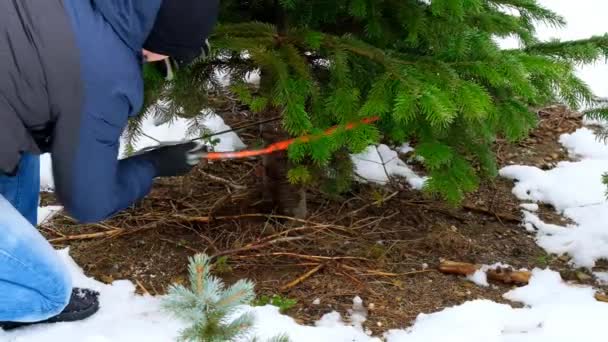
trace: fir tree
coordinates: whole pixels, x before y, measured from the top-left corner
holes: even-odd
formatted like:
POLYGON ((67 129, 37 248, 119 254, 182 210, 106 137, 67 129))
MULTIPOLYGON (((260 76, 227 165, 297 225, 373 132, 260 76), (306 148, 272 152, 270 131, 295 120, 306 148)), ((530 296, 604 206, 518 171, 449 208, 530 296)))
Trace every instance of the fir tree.
POLYGON ((244 314, 229 322, 227 320, 239 305, 249 304, 254 298, 254 285, 251 281, 242 280, 225 289, 223 282, 210 274, 211 266, 209 257, 201 254, 191 258, 189 266, 190 282, 190 288, 179 285, 172 285, 163 303, 163 308, 170 312, 178 318, 188 323, 188 327, 181 332, 180 341, 191 342, 218 342, 231 341, 238 337, 244 337, 253 323, 253 317, 249 314, 244 314))
MULTIPOLYGON (((179 285, 172 285, 162 303, 162 308, 190 325, 180 333, 179 341, 190 342, 223 342, 246 338, 253 323, 253 318, 251 314, 246 313, 237 317, 233 317, 237 308, 242 305, 251 304, 255 297, 254 284, 247 280, 241 280, 227 288, 221 280, 211 275, 212 266, 209 257, 204 254, 197 254, 189 259, 189 277, 190 284, 189 288, 179 285)), ((285 335, 277 335, 267 342, 290 342, 289 338, 285 335)), ((255 342, 260 341, 256 336, 250 341, 255 342)))
POLYGON ((497 167, 491 146, 498 136, 513 141, 523 137, 536 125, 537 115, 533 109, 555 102, 564 103, 575 109, 584 108, 591 117, 608 118, 608 109, 596 99, 586 84, 574 74, 575 66, 608 57, 608 35, 577 41, 539 42, 535 34, 535 24, 542 23, 560 27, 565 24, 562 18, 531 0, 224 0, 219 24, 211 40, 214 55, 179 73, 177 78, 169 84, 150 86, 149 105, 160 99, 172 105, 160 112, 169 117, 197 114, 206 104, 206 92, 223 88, 214 71, 221 70, 231 78, 229 89, 255 113, 280 112, 284 129, 291 135, 314 134, 334 125, 341 125, 370 116, 381 116, 378 125, 363 125, 351 131, 338 130, 336 134, 305 144, 296 144, 289 150, 289 157, 296 166, 289 173, 290 181, 309 182, 320 178, 311 176, 315 172, 341 182, 333 190, 345 190, 350 168, 338 165, 346 153, 360 152, 368 145, 383 140, 390 143, 414 142, 430 177, 425 190, 456 203, 468 192, 475 189, 481 176, 496 176, 497 167), (515 36, 521 43, 520 49, 501 50, 493 38, 515 36), (248 73, 259 72, 262 78, 257 88, 246 82, 248 73))

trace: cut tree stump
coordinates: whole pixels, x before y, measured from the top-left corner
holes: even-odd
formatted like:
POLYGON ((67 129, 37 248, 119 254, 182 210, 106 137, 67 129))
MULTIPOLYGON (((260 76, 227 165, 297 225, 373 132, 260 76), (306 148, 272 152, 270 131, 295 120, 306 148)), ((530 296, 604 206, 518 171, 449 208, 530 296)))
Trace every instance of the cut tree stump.
MULTIPOLYGON (((488 279, 508 284, 527 285, 529 282, 532 274, 528 271, 518 271, 508 268, 499 268, 487 270, 486 272, 488 279)), ((457 275, 468 276, 473 274, 482 268, 481 266, 469 263, 449 261, 442 261, 438 268, 439 271, 446 274, 453 274, 457 275)), ((597 292, 593 297, 598 301, 608 303, 608 295, 597 292)))
MULTIPOLYGON (((499 267, 497 268, 486 271, 487 276, 490 280, 508 284, 527 285, 531 277, 531 272, 527 271, 517 271, 510 268, 503 268, 499 267)), ((468 263, 449 261, 442 261, 439 267, 439 271, 443 273, 467 276, 472 275, 483 267, 479 265, 468 263)))

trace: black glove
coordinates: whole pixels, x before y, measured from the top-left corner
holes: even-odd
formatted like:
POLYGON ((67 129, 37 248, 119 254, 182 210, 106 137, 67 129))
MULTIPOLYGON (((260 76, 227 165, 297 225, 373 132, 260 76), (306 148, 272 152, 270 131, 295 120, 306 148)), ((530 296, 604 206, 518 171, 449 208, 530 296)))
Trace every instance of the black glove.
POLYGON ((190 172, 201 160, 204 155, 207 151, 207 146, 201 143, 195 142, 189 142, 187 143, 166 143, 144 149, 135 154, 134 157, 150 161, 153 163, 157 171, 156 177, 167 177, 182 176, 190 172))

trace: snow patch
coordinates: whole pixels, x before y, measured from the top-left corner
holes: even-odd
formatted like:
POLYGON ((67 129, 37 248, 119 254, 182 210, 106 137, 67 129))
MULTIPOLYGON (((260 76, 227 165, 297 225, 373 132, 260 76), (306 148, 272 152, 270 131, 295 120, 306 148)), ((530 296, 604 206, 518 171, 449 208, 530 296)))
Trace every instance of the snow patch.
POLYGON ((467 275, 467 279, 476 284, 483 287, 488 287, 489 285, 486 272, 484 270, 480 269, 473 274, 468 276, 467 275))
MULTIPOLYGON (((222 152, 237 151, 246 148, 246 146, 240 138, 235 132, 229 132, 211 138, 219 140, 218 144, 213 147, 213 150, 217 152, 222 152)), ((214 113, 209 113, 204 118, 204 126, 210 130, 215 133, 223 131, 229 130, 232 128, 225 124, 224 120, 218 115, 214 113)))
POLYGON ((399 158, 398 153, 387 146, 382 144, 378 146, 370 146, 363 152, 359 154, 353 155, 351 157, 355 165, 355 171, 363 180, 374 183, 381 184, 387 184, 392 176, 405 177, 411 187, 418 190, 423 188, 427 178, 418 175, 403 161, 399 158))
POLYGON ((445 341, 448 336, 450 341, 465 342, 532 342, 569 341, 574 340, 599 342, 604 340, 602 317, 608 313, 608 305, 594 300, 594 290, 589 287, 577 287, 571 286, 562 281, 558 273, 546 270, 534 270, 529 285, 511 291, 504 295, 505 299, 523 303, 526 307, 519 309, 486 300, 476 300, 432 314, 420 314, 413 327, 405 330, 392 330, 385 335, 388 342, 425 342, 445 341))
POLYGON ((363 300, 358 296, 353 299, 353 307, 349 310, 352 326, 362 329, 363 324, 367 319, 367 311, 363 305, 363 300))
POLYGON ((524 203, 520 205, 521 207, 522 208, 528 211, 535 212, 539 210, 539 205, 535 203, 524 203))
POLYGON ((40 156, 40 181, 41 191, 53 191, 55 187, 52 169, 52 163, 51 159, 50 154, 44 154, 40 156))
POLYGON ((571 134, 565 134, 561 136, 560 143, 567 148, 571 157, 579 159, 584 158, 606 160, 608 160, 608 146, 596 136, 592 130, 586 127, 584 127, 571 134))
POLYGON ((402 154, 407 154, 416 150, 408 143, 404 143, 403 145, 399 147, 398 151, 402 154))
POLYGON ((602 175, 608 171, 608 160, 585 159, 577 162, 560 162, 554 169, 545 171, 533 166, 514 165, 505 167, 500 171, 500 175, 507 178, 516 180, 517 183, 512 192, 521 200, 541 202, 553 205, 560 213, 569 208, 601 203, 605 202, 605 187, 602 182, 602 175))
POLYGON ((492 265, 482 265, 474 274, 467 276, 467 279, 476 284, 483 287, 489 287, 490 285, 488 281, 487 272, 491 270, 502 269, 513 269, 513 267, 507 264, 501 263, 496 263, 492 265))
POLYGON ((608 272, 593 272, 594 276, 596 277, 599 284, 603 286, 604 286, 608 285, 608 272))
POLYGON ((57 213, 63 209, 63 207, 61 206, 48 206, 44 207, 39 207, 38 210, 38 225, 42 224, 49 220, 57 213))
POLYGON ((608 227, 606 224, 608 221, 608 204, 594 206, 574 208, 570 208, 565 211, 565 216, 576 222, 576 224, 572 225, 563 226, 545 223, 535 214, 528 212, 524 212, 524 223, 534 228, 537 234, 536 240, 539 245, 549 253, 559 254, 567 254, 572 257, 571 262, 576 266, 585 267, 590 268, 594 266, 596 261, 603 258, 608 258, 608 227))
POLYGON ((575 266, 591 268, 599 258, 608 258, 608 202, 606 198, 606 187, 602 181, 602 177, 608 170, 608 145, 598 139, 590 129, 582 128, 571 134, 565 134, 560 137, 560 143, 567 148, 571 156, 581 160, 577 161, 560 162, 554 169, 545 171, 535 167, 516 165, 506 167, 500 171, 501 176, 517 180, 513 192, 519 199, 545 203, 553 205, 557 211, 576 223, 565 226, 545 223, 530 210, 524 211, 524 226, 527 230, 537 232, 536 242, 549 253, 566 254, 572 257, 571 261, 575 266))
MULTIPOLYGON (((142 123, 142 130, 145 134, 138 137, 133 147, 135 151, 158 145, 161 142, 173 142, 186 141, 197 137, 188 131, 191 121, 183 118, 177 118, 169 122, 158 125, 152 114, 144 119, 142 123)), ((212 137, 219 142, 214 146, 214 150, 218 152, 222 152, 238 150, 245 148, 245 145, 235 132, 231 132, 212 137)), ((214 133, 222 131, 229 130, 230 128, 219 115, 212 112, 202 111, 201 124, 214 133)), ((121 145, 121 157, 127 157, 124 141, 121 145)))

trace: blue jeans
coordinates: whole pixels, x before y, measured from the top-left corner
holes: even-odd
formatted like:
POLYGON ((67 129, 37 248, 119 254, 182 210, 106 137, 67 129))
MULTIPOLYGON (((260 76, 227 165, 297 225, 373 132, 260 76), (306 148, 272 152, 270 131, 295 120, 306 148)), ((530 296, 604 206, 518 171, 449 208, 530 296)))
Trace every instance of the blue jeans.
POLYGON ((35 227, 37 218, 37 211, 39 195, 39 156, 23 155, 17 175, 13 177, 0 175, 0 321, 25 322, 34 322, 44 320, 58 314, 67 306, 72 291, 71 278, 65 265, 56 252, 35 227))

